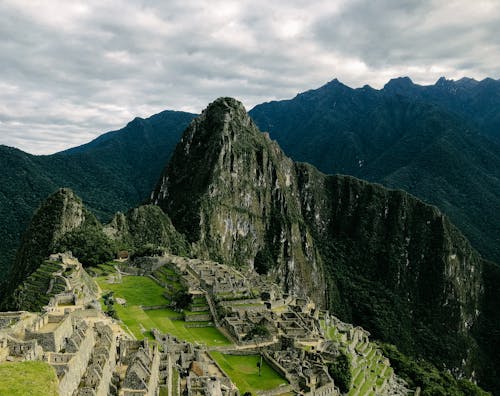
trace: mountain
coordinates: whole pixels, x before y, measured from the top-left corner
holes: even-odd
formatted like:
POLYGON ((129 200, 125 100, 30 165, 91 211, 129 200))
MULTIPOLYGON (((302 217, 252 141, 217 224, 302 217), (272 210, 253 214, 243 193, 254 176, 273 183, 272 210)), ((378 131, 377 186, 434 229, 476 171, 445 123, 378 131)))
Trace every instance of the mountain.
POLYGON ((418 359, 425 358, 456 376, 478 379, 482 385, 498 393, 500 389, 497 376, 500 317, 496 306, 499 296, 499 267, 482 259, 456 227, 436 208, 401 190, 393 190, 349 176, 323 174, 311 165, 291 161, 267 135, 261 133, 239 102, 230 98, 220 98, 209 105, 205 111, 188 126, 150 196, 150 204, 116 215, 108 225, 102 226, 83 206, 82 202, 68 189, 60 190, 41 206, 27 231, 17 255, 15 274, 22 273, 25 280, 18 278, 18 284, 38 284, 39 274, 53 269, 44 267, 45 252, 71 249, 84 265, 92 265, 106 259, 92 257, 97 252, 112 254, 125 246, 137 251, 150 247, 172 251, 182 249, 195 257, 214 259, 237 267, 242 271, 252 268, 289 291, 313 298, 317 304, 343 319, 365 327, 378 339, 396 344, 401 351, 418 359))
MULTIPOLYGON (((343 173, 378 182, 393 188, 401 188, 439 207, 453 220, 485 257, 500 262, 499 195, 499 168, 498 117, 499 81, 490 79, 479 81, 464 79, 454 81, 442 79, 433 86, 418 86, 406 77, 392 80, 380 91, 367 86, 359 89, 352 89, 335 80, 318 89, 306 92, 289 101, 273 102, 256 106, 250 113, 260 128, 269 132, 293 159, 312 163, 325 173, 343 173)), ((146 119, 136 118, 123 129, 105 134, 89 143, 52 156, 33 156, 16 149, 0 146, 0 167, 10 170, 0 175, 0 273, 5 273, 11 264, 22 233, 35 209, 41 204, 44 198, 61 186, 72 187, 101 220, 108 221, 116 211, 124 211, 146 200, 183 130, 196 115, 180 112, 166 111, 146 119)))
MULTIPOLYGON (((484 368, 485 359, 481 335, 475 332, 482 318, 486 263, 454 225, 439 210, 400 190, 392 190, 348 176, 327 176, 310 165, 292 162, 268 136, 261 134, 240 103, 230 98, 221 98, 212 103, 186 130, 151 197, 151 203, 159 206, 168 214, 177 230, 185 234, 197 255, 233 264, 243 269, 249 266, 272 277, 286 289, 311 296, 341 318, 367 328, 379 339, 393 343, 410 355, 426 358, 458 375, 477 375, 486 380, 493 373, 484 368)), ((497 321, 491 328, 500 328, 497 321)))
POLYGON ((195 115, 187 113, 170 111, 165 111, 146 119, 136 118, 123 129, 105 134, 85 145, 77 147, 61 153, 47 156, 34 156, 10 147, 0 146, 0 167, 8 171, 0 172, 0 273, 6 273, 11 265, 23 231, 27 227, 34 212, 47 196, 55 191, 61 186, 72 188, 101 220, 109 220, 116 211, 124 211, 146 200, 171 152, 182 132, 195 115))
POLYGON ((500 115, 497 109, 500 107, 500 80, 496 80, 489 78, 479 81, 469 78, 464 77, 456 81, 447 79, 442 76, 434 85, 424 86, 414 84, 408 77, 404 77, 390 80, 384 87, 384 91, 405 97, 411 97, 418 100, 438 105, 442 108, 457 114, 463 118, 470 121, 476 125, 487 135, 496 139, 500 139, 500 115))
POLYGON ((3 309, 26 309, 35 310, 46 303, 43 291, 48 289, 52 273, 60 268, 47 261, 51 254, 71 252, 84 267, 95 266, 113 260, 119 251, 126 250, 132 255, 156 254, 166 252, 185 256, 191 251, 183 235, 176 231, 167 215, 163 213, 159 207, 150 205, 136 207, 124 213, 118 212, 109 223, 103 226, 100 222, 71 189, 61 188, 47 198, 37 210, 24 233, 13 264, 6 278, 5 286, 1 290, 0 301, 3 309), (37 294, 43 303, 39 305, 36 301, 37 294), (22 301, 29 296, 29 302, 22 301))
MULTIPOLYGON (((84 208, 82 201, 70 189, 60 189, 45 200, 35 214, 23 236, 21 244, 17 252, 14 263, 8 274, 8 281, 2 291, 6 297, 10 297, 14 289, 39 268, 41 263, 54 251, 58 241, 66 234, 85 225, 92 226, 96 225, 97 221, 94 215, 84 208)), ((10 300, 6 305, 11 305, 10 300)))
POLYGON ((271 137, 276 140, 293 159, 311 163, 324 172, 347 174, 379 183, 392 188, 401 188, 437 206, 451 218, 485 257, 500 263, 500 222, 498 218, 500 211, 500 144, 495 138, 495 115, 498 115, 496 101, 500 95, 500 82, 492 80, 477 82, 462 79, 456 82, 440 80, 435 86, 425 87, 415 85, 407 78, 391 80, 381 91, 367 87, 352 89, 335 80, 318 89, 305 92, 290 100, 266 103, 255 107, 250 114, 261 130, 269 131, 271 137))
POLYGON ((184 256, 190 253, 190 248, 184 236, 175 229, 169 217, 163 213, 159 207, 151 205, 144 205, 132 209, 124 214, 119 212, 113 218, 109 224, 105 225, 104 232, 110 238, 115 241, 117 249, 126 250, 133 254, 144 253, 148 250, 154 250, 160 248, 166 248, 175 255, 180 255, 184 256))
POLYGON ((262 259, 256 269, 262 273, 272 272, 286 289, 292 290, 298 295, 314 295, 319 305, 325 305, 324 292, 326 288, 319 257, 308 228, 302 219, 297 185, 292 182, 295 177, 294 165, 269 138, 260 133, 240 102, 230 98, 222 98, 212 103, 186 130, 152 195, 151 202, 159 206, 168 214, 177 230, 185 234, 197 254, 241 267, 253 263, 256 256, 262 259))

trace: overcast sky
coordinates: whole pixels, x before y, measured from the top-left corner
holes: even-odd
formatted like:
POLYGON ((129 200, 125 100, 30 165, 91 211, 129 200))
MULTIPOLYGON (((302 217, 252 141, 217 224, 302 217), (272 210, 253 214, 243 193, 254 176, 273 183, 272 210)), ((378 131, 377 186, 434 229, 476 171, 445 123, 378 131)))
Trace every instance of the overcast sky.
POLYGON ((0 0, 0 143, 38 154, 51 153, 86 142, 107 131, 120 128, 136 116, 145 117, 166 109, 200 112, 209 102, 220 96, 232 96, 242 100, 248 109, 261 102, 292 97, 299 92, 318 87, 335 78, 354 88, 367 84, 380 89, 390 78, 407 75, 420 84, 434 83, 440 76, 456 79, 465 76, 481 79, 487 77, 500 78, 500 0, 362 0, 294 1, 288 0, 214 1, 165 0, 135 1, 107 0, 67 1, 37 0, 0 0))

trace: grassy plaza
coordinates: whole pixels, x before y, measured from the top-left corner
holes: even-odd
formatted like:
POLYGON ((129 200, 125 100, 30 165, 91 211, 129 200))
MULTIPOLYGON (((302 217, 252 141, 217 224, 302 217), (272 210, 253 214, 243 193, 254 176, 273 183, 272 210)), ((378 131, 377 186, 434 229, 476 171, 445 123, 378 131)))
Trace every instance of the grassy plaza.
POLYGON ((208 346, 223 346, 232 344, 214 327, 186 327, 186 323, 182 318, 182 314, 169 308, 165 308, 149 310, 143 307, 166 305, 170 303, 163 295, 164 289, 150 278, 141 276, 123 276, 120 283, 109 283, 104 276, 96 279, 104 294, 109 291, 114 292, 114 297, 126 299, 126 305, 114 304, 118 316, 123 322, 125 326, 136 338, 151 337, 150 329, 156 328, 162 332, 171 334, 183 340, 194 343, 204 344, 208 346))

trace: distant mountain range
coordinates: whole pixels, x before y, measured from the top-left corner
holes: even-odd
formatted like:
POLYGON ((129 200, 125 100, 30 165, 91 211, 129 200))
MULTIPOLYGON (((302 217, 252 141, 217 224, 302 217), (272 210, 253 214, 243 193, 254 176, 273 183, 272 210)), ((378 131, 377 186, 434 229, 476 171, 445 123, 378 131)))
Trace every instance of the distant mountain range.
MULTIPOLYGON (((267 131, 294 160, 312 163, 324 172, 348 174, 378 182, 393 188, 401 188, 437 206, 446 212, 485 257, 500 262, 500 145, 500 81, 488 79, 479 82, 471 79, 454 81, 441 79, 433 86, 420 86, 412 83, 408 77, 391 80, 381 91, 368 87, 352 89, 335 80, 318 89, 299 94, 294 99, 257 105, 250 114, 261 130, 267 131)), ((163 167, 170 156, 182 132, 195 115, 181 112, 166 111, 145 119, 136 118, 123 129, 105 134, 87 144, 50 156, 34 156, 12 148, 0 146, 0 167, 8 170, 0 175, 0 272, 4 272, 12 261, 19 239, 33 212, 46 196, 61 186, 73 188, 100 219, 108 220, 115 211, 124 211, 146 199, 163 167)))
POLYGON ((346 174, 381 183, 392 188, 401 188, 439 207, 452 219, 486 258, 500 263, 500 81, 486 79, 480 82, 470 79, 452 81, 442 78, 433 86, 414 85, 409 78, 399 78, 390 81, 381 91, 367 87, 352 89, 335 80, 318 89, 303 93, 290 100, 266 103, 256 107, 249 113, 262 130, 267 131, 294 160, 308 162, 325 172, 346 174))

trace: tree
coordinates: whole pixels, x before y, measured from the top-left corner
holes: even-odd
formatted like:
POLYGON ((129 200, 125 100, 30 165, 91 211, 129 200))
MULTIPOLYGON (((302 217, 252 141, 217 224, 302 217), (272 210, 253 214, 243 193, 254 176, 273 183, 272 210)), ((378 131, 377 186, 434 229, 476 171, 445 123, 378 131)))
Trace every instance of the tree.
POLYGON ((332 377, 336 385, 338 386, 342 393, 347 393, 351 386, 352 377, 351 370, 351 364, 349 356, 342 351, 341 354, 337 357, 335 361, 328 364, 328 372, 332 377))

